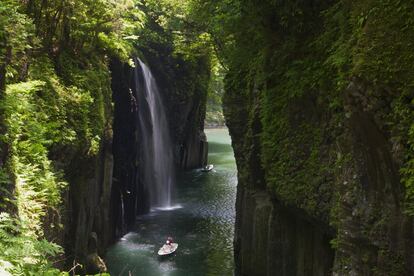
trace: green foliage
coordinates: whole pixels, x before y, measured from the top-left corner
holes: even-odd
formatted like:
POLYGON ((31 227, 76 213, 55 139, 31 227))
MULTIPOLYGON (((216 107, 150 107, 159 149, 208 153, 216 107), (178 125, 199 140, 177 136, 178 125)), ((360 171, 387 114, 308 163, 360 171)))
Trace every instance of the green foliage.
POLYGON ((232 60, 229 59, 235 54, 235 34, 239 33, 243 28, 240 19, 241 10, 240 7, 240 1, 227 0, 221 1, 193 0, 189 0, 188 8, 189 10, 189 21, 198 28, 208 34, 216 55, 220 61, 221 65, 226 68, 228 63, 232 60))
POLYGON ((0 223, 1 232, 0 249, 1 272, 8 271, 15 275, 57 275, 59 271, 53 268, 52 259, 63 252, 60 247, 46 240, 54 237, 54 233, 61 232, 62 194, 67 186, 64 169, 76 158, 93 158, 98 155, 110 121, 111 100, 110 77, 108 66, 108 55, 127 61, 133 50, 132 46, 138 38, 134 33, 141 28, 145 19, 143 13, 135 7, 135 1, 65 1, 61 3, 54 1, 22 1, 2 0, 0 6, 0 66, 7 64, 7 90, 1 94, 1 123, 8 131, 0 136, 1 142, 7 144, 9 149, 7 167, 0 168, 0 184, 2 199, 2 208, 10 208, 5 202, 11 203, 17 210, 10 210, 11 215, 4 214, 0 223))
POLYGON ((376 275, 403 275, 407 260, 386 234, 395 226, 396 221, 406 221, 404 214, 399 213, 401 205, 411 217, 414 213, 414 118, 413 51, 414 31, 412 15, 414 11, 413 1, 386 0, 374 1, 287 1, 271 0, 259 1, 239 1, 242 10, 237 26, 233 28, 236 48, 228 60, 229 70, 226 78, 225 111, 235 147, 241 179, 240 183, 255 186, 262 173, 268 190, 273 192, 278 201, 302 210, 311 217, 323 221, 338 230, 338 236, 331 242, 337 251, 338 266, 351 264, 341 254, 354 246, 365 254, 350 252, 351 257, 361 255, 364 262, 372 267, 378 262, 378 266, 371 270, 376 275), (387 140, 384 146, 390 155, 390 162, 384 157, 381 146, 369 152, 356 152, 361 138, 366 136, 370 139, 387 140), (372 170, 386 170, 374 167, 381 163, 390 171, 392 167, 400 168, 401 183, 389 183, 388 174, 394 177, 393 172, 386 172, 380 179, 371 179, 372 170), (368 117, 382 137, 371 137, 354 129, 365 125, 355 120, 361 114, 368 117), (355 235, 378 248, 365 248, 352 239, 355 235), (261 167, 254 165, 256 156, 261 158, 261 167), (378 160, 364 160, 376 154, 380 155, 378 160), (350 84, 361 85, 352 91, 350 84))
POLYGON ((210 55, 211 51, 211 41, 209 35, 194 22, 191 19, 190 1, 162 0, 163 1, 147 0, 143 2, 142 9, 146 11, 148 18, 145 28, 139 33, 141 37, 145 38, 143 43, 139 43, 139 47, 146 46, 146 43, 153 43, 155 42, 166 45, 171 44, 170 46, 173 51, 174 56, 181 58, 190 62, 194 62, 201 57, 210 55))
MULTIPOLYGON (((104 62, 89 70, 81 69, 70 63, 71 59, 66 59, 67 65, 62 72, 66 77, 66 82, 78 84, 76 86, 63 84, 57 75, 51 61, 46 57, 38 57, 33 63, 28 74, 30 78, 36 80, 8 85, 6 91, 2 108, 5 112, 6 125, 8 130, 7 135, 3 138, 10 146, 9 166, 15 182, 14 202, 17 207, 18 215, 16 222, 21 225, 22 230, 16 238, 2 246, 11 246, 18 250, 21 238, 25 245, 34 247, 33 251, 26 251, 25 254, 37 254, 35 250, 45 251, 48 245, 44 237, 44 223, 49 223, 48 228, 59 228, 59 221, 46 221, 51 213, 60 213, 61 205, 61 195, 66 185, 63 175, 63 171, 57 169, 50 157, 51 152, 72 152, 61 161, 69 163, 77 152, 81 152, 86 156, 96 156, 100 150, 101 142, 108 118, 107 110, 112 107, 106 105, 110 97, 110 87, 109 72, 104 62), (16 241, 16 245, 11 244, 16 241)), ((35 275, 50 265, 47 256, 56 254, 39 254, 33 264, 29 262, 27 267, 20 268, 26 273, 30 271, 35 275)), ((56 248, 54 244, 50 243, 50 248, 56 248)), ((1 179, 7 180, 5 176, 1 179)))
MULTIPOLYGON (((139 42, 138 46, 152 52, 160 52, 160 45, 168 45, 175 59, 184 61, 188 64, 195 64, 207 59, 211 71, 209 77, 206 120, 206 124, 213 124, 224 125, 221 103, 221 98, 224 91, 223 82, 225 71, 227 66, 226 61, 233 49, 234 37, 232 28, 239 14, 238 1, 209 1, 189 0, 185 1, 169 0, 158 1, 145 0, 142 7, 148 16, 146 27, 138 34, 144 39, 139 42)), ((193 77, 189 76, 185 79, 191 80, 191 84, 177 84, 178 89, 186 94, 190 91, 201 90, 193 87, 195 83, 204 84, 204 80, 196 81, 197 76, 193 77), (181 86, 190 87, 182 89, 181 86)), ((186 95, 176 95, 181 98, 186 95)), ((196 68, 201 66, 193 66, 196 68)))
MULTIPOLYGON (((61 193, 66 184, 61 177, 61 172, 55 170, 48 158, 48 151, 47 146, 54 142, 51 134, 58 131, 50 120, 47 113, 41 110, 42 100, 37 96, 46 83, 39 81, 32 81, 7 86, 3 110, 5 110, 5 115, 8 132, 5 138, 10 146, 10 153, 9 166, 15 180, 15 203, 17 207, 18 219, 14 219, 6 213, 2 213, 0 221, 0 259, 12 264, 6 269, 16 275, 38 275, 38 273, 48 273, 57 274, 57 270, 52 269, 48 258, 55 256, 62 251, 60 247, 45 240, 43 230, 43 221, 49 211, 60 209, 61 193)), ((51 227, 59 227, 57 224, 51 227)))
MULTIPOLYGON (((345 118, 343 108, 343 92, 354 76, 370 84, 374 88, 367 92, 367 97, 393 97, 390 111, 377 112, 384 123, 383 130, 389 132, 395 147, 403 150, 402 180, 407 188, 407 208, 412 210, 414 194, 412 155, 413 89, 413 63, 412 44, 414 32, 412 19, 409 15, 414 10, 412 3, 390 0, 379 1, 361 1, 355 4, 344 1, 314 5, 309 5, 302 1, 263 1, 259 4, 254 1, 243 1, 241 18, 233 20, 239 24, 232 27, 237 47, 229 60, 230 71, 226 79, 229 88, 233 82, 241 82, 240 75, 246 81, 245 88, 256 92, 249 95, 250 124, 254 123, 254 106, 260 101, 262 157, 263 167, 266 174, 266 182, 279 198, 289 204, 301 207, 311 214, 327 218, 331 200, 329 196, 333 184, 326 179, 333 179, 337 147, 324 147, 328 142, 340 139, 345 118), (388 95, 374 95, 385 89, 388 95)), ((237 13, 228 12, 229 19, 237 13)), ((213 12, 210 20, 216 20, 213 12)), ((239 88, 239 96, 245 92, 239 88)))
POLYGON ((134 35, 142 26, 145 16, 141 11, 135 8, 137 1, 129 0, 118 1, 106 0, 100 0, 96 1, 86 0, 65 1, 63 2, 30 0, 27 4, 28 15, 33 18, 36 29, 36 33, 41 40, 43 47, 47 49, 50 54, 57 55, 64 51, 70 51, 70 53, 77 56, 95 54, 100 51, 116 56, 125 61, 128 59, 132 49, 132 41, 136 39, 134 35))
POLYGON ((224 77, 225 73, 223 68, 218 61, 216 57, 213 60, 210 81, 207 102, 206 119, 205 121, 207 125, 216 126, 223 126, 225 122, 224 121, 224 117, 222 109, 222 99, 224 92, 224 77))
POLYGON ((10 272, 14 275, 56 275, 60 272, 52 267, 52 259, 63 252, 59 246, 46 240, 58 238, 55 233, 61 232, 62 194, 67 184, 65 180, 69 164, 82 158, 91 160, 99 154, 103 140, 109 135, 111 120, 111 102, 110 75, 108 67, 108 56, 127 62, 134 51, 134 45, 141 39, 137 34, 142 28, 146 19, 144 13, 136 7, 139 1, 125 0, 121 1, 105 0, 94 1, 88 0, 52 1, 30 0, 26 1, 0 0, 0 108, 1 112, 0 121, 1 130, 7 129, 7 133, 0 133, 0 141, 9 149, 7 166, 0 168, 1 209, 10 211, 11 215, 3 213, 0 219, 0 273, 10 272), (7 88, 3 91, 6 82, 7 88))
POLYGON ((107 103, 111 97, 110 82, 110 77, 106 62, 90 58, 90 64, 86 69, 75 59, 66 54, 62 54, 59 59, 60 73, 60 77, 57 76, 51 61, 46 58, 38 58, 36 62, 32 66, 29 76, 34 79, 39 79, 47 83, 42 92, 43 98, 39 102, 44 110, 49 114, 51 124, 55 124, 57 131, 52 133, 56 134, 55 141, 54 150, 67 146, 74 147, 84 153, 88 153, 89 157, 97 154, 97 147, 102 136, 106 122, 111 119, 107 117, 106 110, 112 109, 107 103))
POLYGON ((403 137, 407 139, 408 147, 406 151, 405 158, 405 165, 401 168, 402 180, 405 185, 406 189, 406 210, 409 215, 414 216, 414 99, 412 99, 411 102, 406 105, 402 104, 398 107, 399 114, 398 118, 402 118, 404 123, 402 130, 403 137), (406 137, 404 131, 405 127, 408 128, 408 134, 406 137))
POLYGON ((54 172, 47 155, 47 145, 54 141, 48 139, 49 133, 57 132, 52 123, 48 125, 48 114, 39 110, 38 99, 36 95, 45 83, 38 81, 31 81, 7 86, 5 101, 6 121, 8 129, 7 139, 8 143, 11 147, 11 165, 16 181, 17 204, 20 217, 24 223, 32 224, 29 228, 35 233, 41 235, 41 217, 46 213, 46 205, 52 208, 57 207, 60 201, 60 190, 65 184, 58 179, 59 172, 54 172))
MULTIPOLYGON (((335 127, 337 118, 332 116, 332 125, 320 125, 321 110, 332 110, 332 114, 341 105, 339 95, 332 90, 324 95, 317 92, 333 86, 335 68, 325 62, 330 56, 328 50, 330 46, 329 41, 321 35, 320 28, 323 21, 319 11, 310 9, 304 5, 265 1, 259 5, 247 0, 243 5, 244 10, 238 27, 236 41, 238 46, 231 58, 230 71, 226 78, 227 87, 236 87, 234 91, 225 93, 234 93, 240 97, 245 93, 245 89, 253 91, 245 96, 247 101, 248 123, 253 127, 260 129, 256 139, 261 143, 260 155, 267 185, 285 203, 297 206, 322 219, 328 220, 330 196, 330 187, 326 180, 331 177, 329 160, 336 160, 331 158, 332 153, 323 146, 326 140, 331 139, 331 135, 337 135, 335 127), (240 88, 230 83, 241 82, 242 77, 246 88, 240 88), (258 118, 260 122, 260 127, 256 127, 258 118), (304 24, 310 17, 312 20, 304 24)), ((250 155, 250 149, 246 148, 243 154, 250 155)))
POLYGON ((0 213, 0 272, 2 269, 5 274, 7 270, 12 275, 58 275, 61 273, 52 267, 48 259, 62 253, 62 249, 58 246, 43 239, 37 239, 37 237, 32 235, 25 225, 18 220, 13 218, 7 213, 0 213))
POLYGON ((6 65, 6 75, 7 79, 14 80, 18 79, 19 71, 27 60, 25 53, 30 50, 37 41, 33 39, 34 27, 29 17, 24 12, 24 6, 19 1, 13 0, 0 0, 0 66, 6 65), (29 43, 29 39, 34 42, 29 43))
POLYGON ((414 38, 414 22, 411 15, 414 11, 413 3, 394 0, 385 0, 369 5, 357 5, 354 15, 354 21, 360 23, 360 30, 358 34, 358 43, 355 49, 354 74, 362 76, 377 87, 384 87, 392 93, 391 111, 382 117, 390 131, 394 147, 402 148, 403 154, 401 172, 402 182, 405 186, 406 192, 405 208, 407 213, 414 216, 414 137, 413 133, 414 125, 414 84, 413 71, 414 56, 412 49, 414 38))

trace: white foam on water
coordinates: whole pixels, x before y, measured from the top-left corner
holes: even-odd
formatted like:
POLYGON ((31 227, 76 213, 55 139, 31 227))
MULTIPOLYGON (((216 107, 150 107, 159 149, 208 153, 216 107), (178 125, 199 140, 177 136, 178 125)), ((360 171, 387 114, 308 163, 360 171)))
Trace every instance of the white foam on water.
POLYGON ((179 204, 176 204, 176 205, 161 207, 155 207, 151 209, 152 213, 154 211, 172 211, 183 208, 183 206, 179 204))
POLYGON ((139 237, 139 234, 135 232, 130 232, 126 234, 121 238, 120 239, 121 241, 125 241, 137 238, 139 237))
POLYGON ((172 261, 163 261, 159 263, 159 268, 163 274, 163 275, 167 275, 165 274, 173 271, 176 270, 176 266, 174 262, 172 261))

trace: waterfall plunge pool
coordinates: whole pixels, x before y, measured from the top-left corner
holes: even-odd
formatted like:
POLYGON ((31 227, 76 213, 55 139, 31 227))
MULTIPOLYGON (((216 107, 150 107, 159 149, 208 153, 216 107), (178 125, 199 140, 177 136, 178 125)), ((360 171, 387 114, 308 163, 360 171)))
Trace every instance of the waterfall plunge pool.
POLYGON ((155 209, 149 214, 137 217, 136 229, 123 237, 118 242, 108 249, 105 259, 111 276, 135 275, 152 276, 169 275, 174 276, 233 275, 234 266, 233 259, 233 244, 235 213, 235 204, 237 180, 237 172, 229 135, 227 129, 207 129, 206 133, 209 141, 209 163, 214 164, 215 168, 212 172, 206 173, 196 170, 182 172, 177 175, 176 193, 171 210, 155 209), (162 259, 158 258, 157 252, 167 237, 172 236, 179 245, 177 252, 173 255, 162 259))

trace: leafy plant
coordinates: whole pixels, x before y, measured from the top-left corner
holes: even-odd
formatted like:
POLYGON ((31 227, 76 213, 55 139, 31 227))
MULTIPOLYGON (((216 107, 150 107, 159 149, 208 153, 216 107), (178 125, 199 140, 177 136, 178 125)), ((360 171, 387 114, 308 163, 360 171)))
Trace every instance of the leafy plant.
POLYGON ((29 230, 17 219, 13 218, 10 214, 2 212, 4 213, 0 213, 0 268, 11 273, 13 275, 58 275, 60 274, 59 270, 55 269, 49 261, 49 258, 54 257, 63 252, 62 249, 56 244, 49 242, 44 239, 39 239, 35 236, 31 235, 29 230))

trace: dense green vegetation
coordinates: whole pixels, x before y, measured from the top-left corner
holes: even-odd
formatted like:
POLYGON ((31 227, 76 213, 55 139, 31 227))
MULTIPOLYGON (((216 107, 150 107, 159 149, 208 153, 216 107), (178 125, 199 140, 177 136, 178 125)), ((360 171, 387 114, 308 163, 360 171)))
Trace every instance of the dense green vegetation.
POLYGON ((214 127, 219 126, 225 126, 225 119, 223 114, 222 105, 222 99, 224 92, 224 71, 223 73, 224 68, 217 62, 215 67, 212 68, 211 73, 211 77, 210 81, 208 99, 207 104, 206 117, 205 122, 206 126, 210 126, 214 127))
MULTIPOLYGON (((285 205, 300 209, 307 215, 334 230, 336 237, 332 242, 336 249, 351 243, 341 231, 347 226, 345 204, 358 206, 365 188, 362 175, 369 177, 376 163, 366 170, 364 150, 364 135, 378 142, 376 160, 392 172, 378 175, 378 186, 368 209, 364 212, 359 209, 354 212, 364 223, 361 236, 375 245, 384 267, 369 267, 376 275, 397 275, 404 272, 401 249, 394 250, 385 235, 396 215, 380 209, 391 201, 397 206, 395 212, 408 220, 414 215, 414 55, 412 50, 414 39, 414 5, 409 1, 392 0, 370 1, 259 1, 156 0, 128 1, 101 0, 41 1, 0 0, 0 266, 15 274, 59 273, 56 262, 62 255, 62 226, 65 217, 64 198, 69 186, 67 175, 75 172, 67 171, 79 156, 89 161, 98 156, 104 140, 111 136, 112 118, 110 60, 116 59, 133 66, 132 57, 137 55, 151 62, 162 61, 167 69, 153 68, 165 81, 177 87, 166 96, 171 108, 190 100, 193 95, 208 89, 206 124, 222 125, 224 121, 221 107, 223 93, 226 119, 232 133, 242 179, 250 179, 253 187, 267 190, 285 205), (366 120, 368 126, 376 126, 366 134, 357 123, 366 120), (189 77, 178 78, 174 70, 189 77), (258 173, 252 178, 251 169, 258 173)), ((364 263, 374 262, 369 252, 362 257, 364 263)), ((339 256, 338 262, 346 263, 348 259, 339 256)))
POLYGON ((0 93, 1 101, 1 157, 6 163, 1 164, 2 203, 0 257, 2 265, 15 275, 37 275, 47 273, 56 274, 53 263, 63 251, 56 243, 61 243, 64 214, 62 197, 68 187, 64 171, 78 154, 90 159, 98 154, 105 133, 111 123, 111 103, 110 76, 108 68, 108 56, 114 56, 125 61, 130 58, 135 32, 142 26, 143 14, 129 1, 67 1, 59 2, 2 0, 0 4, 0 38, 1 42, 0 65, 2 69, 0 93))
MULTIPOLYGON (((188 68, 182 68, 181 73, 189 75, 184 82, 189 81, 192 83, 183 83, 183 78, 178 75, 175 85, 178 91, 192 91, 203 90, 204 88, 194 88, 194 85, 204 85, 209 92, 207 104, 206 121, 206 125, 224 125, 224 118, 222 112, 221 99, 224 91, 223 82, 225 71, 223 62, 212 32, 207 27, 202 14, 198 14, 202 3, 195 1, 144 1, 145 5, 140 7, 147 12, 149 20, 139 36, 145 38, 137 43, 138 48, 144 48, 157 57, 170 51, 170 55, 174 60, 174 64, 181 64, 185 63, 187 67, 192 66, 192 69, 188 68), (202 79, 206 74, 203 69, 207 67, 207 79, 202 79), (157 25, 158 31, 154 32, 153 25, 157 25)), ((174 107, 174 101, 181 102, 188 99, 189 95, 180 95, 172 92, 175 98, 169 99, 174 107)), ((169 60, 164 60, 164 67, 168 67, 169 60)))
MULTIPOLYGON (((304 4, 294 3, 290 5, 270 2, 256 7, 252 4, 247 6, 250 12, 246 15, 249 19, 268 20, 276 20, 276 26, 271 29, 258 30, 257 24, 249 24, 239 43, 244 45, 251 56, 247 57, 244 50, 238 55, 246 59, 240 63, 239 58, 230 75, 229 83, 240 83, 239 72, 245 70, 245 74, 252 77, 247 85, 260 87, 262 105, 260 115, 263 128, 262 144, 263 160, 267 183, 284 199, 313 213, 322 211, 316 200, 321 198, 318 190, 332 171, 332 166, 341 161, 332 159, 332 155, 324 147, 327 139, 337 139, 345 119, 346 112, 352 112, 343 101, 344 92, 350 81, 357 80, 372 86, 364 97, 377 97, 390 107, 378 112, 379 127, 391 134, 393 143, 404 148, 403 165, 401 171, 407 190, 407 196, 411 197, 412 190, 411 186, 412 176, 409 171, 412 161, 410 145, 413 116, 412 109, 412 92, 413 82, 411 65, 414 61, 409 49, 413 39, 414 27, 408 15, 412 10, 412 4, 395 1, 381 1, 375 4, 371 3, 351 4, 340 1, 334 5, 323 6, 316 9, 304 4), (304 107, 301 103, 313 98, 314 106, 304 107), (322 125, 320 116, 327 116, 322 125), (279 10, 277 15, 267 12, 279 10), (293 164, 299 160, 303 160, 303 164, 293 164), (322 161, 329 158, 333 164, 322 161), (389 32, 396 35, 391 40, 389 32), (391 95, 392 101, 385 103, 391 95), (299 102, 297 107, 291 102, 299 102), (314 194, 317 198, 307 197, 314 194)), ((410 212, 411 199, 407 203, 407 211, 410 212)), ((368 110, 376 107, 366 106, 368 110)))
MULTIPOLYGON (((68 178, 77 174, 76 163, 95 162, 105 141, 110 139, 112 119, 111 84, 109 66, 111 59, 117 59, 133 66, 132 57, 137 55, 144 58, 143 52, 148 58, 171 55, 173 59, 167 62, 173 67, 181 63, 182 73, 194 75, 185 77, 192 83, 183 82, 185 78, 177 79, 176 88, 169 96, 173 102, 190 101, 192 95, 180 94, 186 91, 200 94, 206 87, 195 88, 197 84, 209 86, 210 80, 209 65, 217 63, 209 40, 204 31, 198 28, 190 28, 186 20, 190 11, 188 2, 170 1, 113 1, 109 0, 89 1, 81 0, 56 2, 32 0, 28 1, 2 0, 0 6, 0 148, 1 217, 0 228, 1 266, 14 274, 19 274, 60 273, 53 267, 62 267, 65 263, 62 247, 64 227, 66 222, 65 196, 71 188, 68 178)), ((171 73, 164 70, 165 77, 171 77, 171 73)), ((87 191, 85 187, 80 191, 87 191)))

